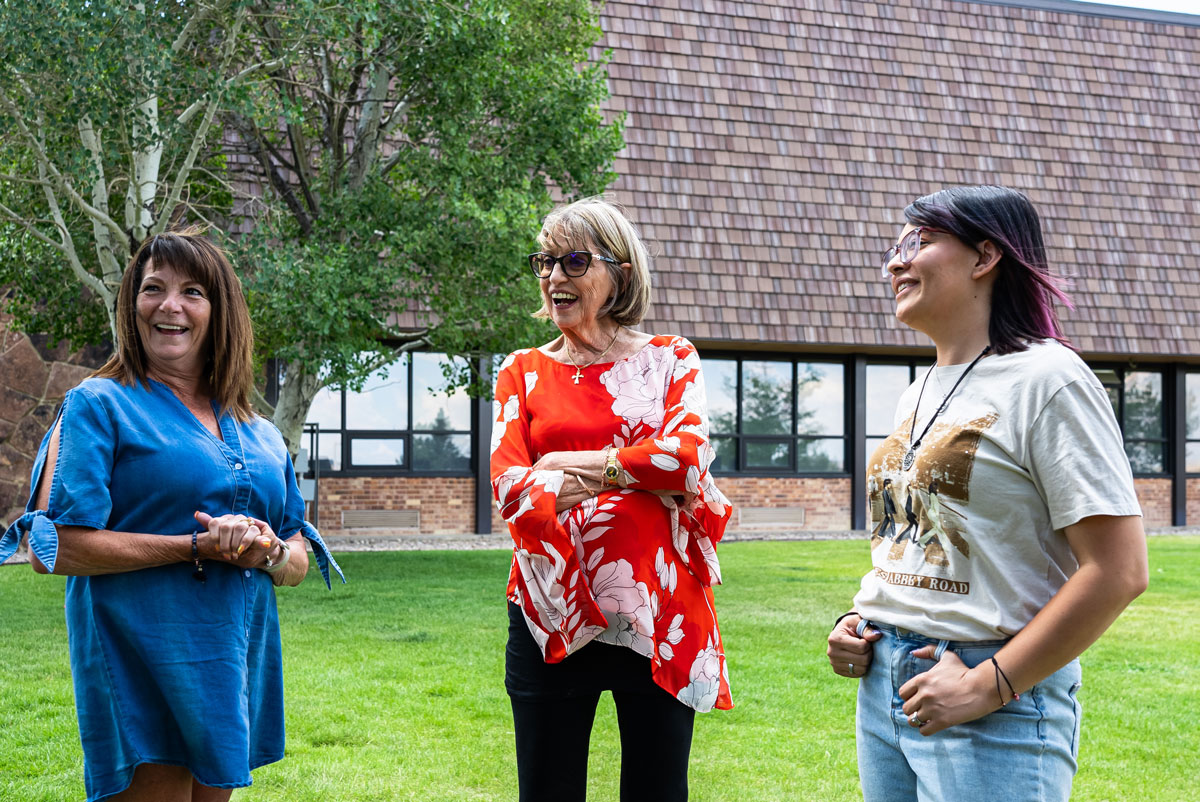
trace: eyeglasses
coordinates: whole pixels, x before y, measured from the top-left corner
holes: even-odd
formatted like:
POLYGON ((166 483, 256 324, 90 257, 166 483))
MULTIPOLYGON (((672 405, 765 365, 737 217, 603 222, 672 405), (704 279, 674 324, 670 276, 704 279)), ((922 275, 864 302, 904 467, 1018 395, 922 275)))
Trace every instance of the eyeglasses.
POLYGON ((612 264, 620 264, 617 260, 599 254, 595 254, 585 251, 572 251, 557 257, 545 252, 532 253, 528 257, 529 265, 535 276, 540 279, 549 278, 556 264, 561 264, 564 273, 570 277, 578 277, 583 275, 589 267, 593 257, 612 264))
POLYGON ((889 248, 882 254, 881 269, 882 275, 885 279, 890 276, 889 265, 894 258, 899 257, 901 263, 907 265, 916 257, 922 245, 921 236, 922 232, 937 230, 926 226, 920 226, 912 230, 901 239, 900 243, 889 248))

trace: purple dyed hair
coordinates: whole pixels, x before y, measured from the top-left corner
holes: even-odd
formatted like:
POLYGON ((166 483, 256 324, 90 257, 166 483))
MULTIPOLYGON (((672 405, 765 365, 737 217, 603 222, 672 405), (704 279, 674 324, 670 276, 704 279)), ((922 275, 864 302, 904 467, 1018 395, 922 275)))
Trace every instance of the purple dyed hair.
POLYGON ((989 334, 994 352, 1002 354, 1025 350, 1031 342, 1052 338, 1073 348, 1063 333, 1054 304, 1056 300, 1073 309, 1073 304, 1062 289, 1063 279, 1052 273, 1048 266, 1040 220, 1034 206, 1024 194, 1006 187, 985 185, 948 188, 913 201, 904 211, 905 219, 914 226, 927 226, 950 233, 969 246, 976 247, 984 241, 992 241, 1002 252, 993 289, 989 334))

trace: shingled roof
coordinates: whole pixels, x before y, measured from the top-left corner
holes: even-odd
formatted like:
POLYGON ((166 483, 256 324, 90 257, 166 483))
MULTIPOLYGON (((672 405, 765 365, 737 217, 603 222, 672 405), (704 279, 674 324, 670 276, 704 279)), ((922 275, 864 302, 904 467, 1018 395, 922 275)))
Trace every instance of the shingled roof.
POLYGON ((611 49, 609 109, 627 112, 626 147, 618 159, 615 193, 661 254, 655 262, 656 302, 646 330, 678 332, 710 346, 751 344, 812 350, 910 350, 929 341, 894 321, 889 289, 878 276, 878 254, 895 239, 908 201, 948 185, 998 183, 1024 190, 1041 212, 1055 269, 1070 277, 1075 310, 1062 310, 1067 334, 1088 356, 1140 355, 1200 362, 1200 17, 1157 14, 1173 23, 1007 5, 928 0, 865 2, 858 0, 609 0, 603 8, 601 49, 611 49))

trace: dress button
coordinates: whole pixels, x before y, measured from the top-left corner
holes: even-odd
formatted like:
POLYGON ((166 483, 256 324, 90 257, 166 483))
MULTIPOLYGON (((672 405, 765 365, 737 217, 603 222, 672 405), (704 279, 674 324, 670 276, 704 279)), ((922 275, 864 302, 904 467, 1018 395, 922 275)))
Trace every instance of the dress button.
POLYGON ((236 470, 240 470, 243 468, 243 464, 239 462, 235 463, 234 467, 236 470))
POLYGON ((251 575, 251 571, 247 569, 247 570, 244 571, 244 576, 248 579, 251 575))

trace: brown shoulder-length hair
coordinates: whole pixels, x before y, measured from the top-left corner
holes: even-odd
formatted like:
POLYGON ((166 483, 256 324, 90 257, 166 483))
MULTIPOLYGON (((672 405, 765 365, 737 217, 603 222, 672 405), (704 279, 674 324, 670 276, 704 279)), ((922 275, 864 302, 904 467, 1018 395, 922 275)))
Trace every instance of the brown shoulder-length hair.
POLYGON ((148 264, 153 260, 155 267, 168 265, 203 287, 211 305, 207 351, 206 378, 211 392, 221 409, 244 423, 255 416, 248 397, 253 381, 253 330, 240 281, 234 272, 224 251, 211 242, 197 226, 156 235, 142 242, 121 279, 116 306, 117 345, 115 354, 93 375, 97 377, 115 379, 130 386, 136 382, 148 386, 146 353, 138 331, 136 301, 148 264))

